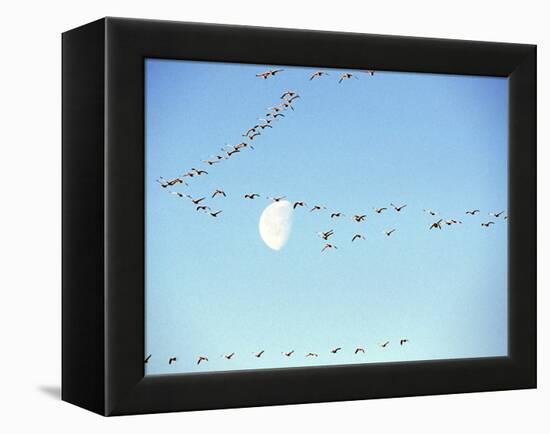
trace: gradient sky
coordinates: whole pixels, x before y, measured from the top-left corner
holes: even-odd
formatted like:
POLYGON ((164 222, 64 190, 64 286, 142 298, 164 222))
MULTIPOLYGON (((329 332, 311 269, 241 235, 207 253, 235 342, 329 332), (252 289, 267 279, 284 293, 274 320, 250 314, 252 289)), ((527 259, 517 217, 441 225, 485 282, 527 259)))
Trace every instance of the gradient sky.
POLYGON ((313 68, 283 67, 285 71, 264 81, 254 75, 274 66, 146 59, 146 354, 153 355, 146 366, 146 375, 319 365, 498 356, 507 355, 507 222, 487 216, 489 212, 507 209, 507 136, 508 86, 506 78, 387 72, 378 72, 373 76, 354 70, 358 78, 338 83, 339 70, 323 69, 331 75, 308 81, 313 68), (224 211, 217 219, 195 211, 190 201, 170 194, 155 181, 160 176, 175 177, 194 167, 205 167, 200 161, 214 155, 225 144, 240 143, 242 134, 289 88, 301 94, 292 110, 253 141, 254 150, 246 150, 207 170, 209 175, 190 180, 190 186, 172 189, 207 198, 206 204, 224 211), (258 219, 269 202, 265 195, 287 195, 288 199, 324 204, 328 209, 320 214, 296 209, 289 243, 280 251, 269 250, 258 234, 258 219), (332 241, 339 249, 320 253, 324 242, 315 233, 334 228, 332 241), (462 219, 463 224, 430 231, 428 226, 440 217, 462 219), (390 202, 409 205, 401 212, 374 213, 373 207, 389 207, 390 202), (264 197, 251 201, 241 198, 245 192, 259 192, 264 197), (355 213, 368 214, 366 222, 357 223, 348 218, 355 213), (225 189, 228 198, 209 198, 215 188, 225 189), (347 216, 337 221, 329 219, 330 211, 343 211, 347 216), (364 234, 367 240, 350 243, 355 231, 364 234), (423 212, 425 207, 441 213, 436 219, 423 212), (482 210, 474 218, 464 212, 474 207, 482 210), (209 362, 196 365, 198 355, 209 356, 209 362), (485 229, 479 223, 493 219, 497 224, 485 229), (366 355, 352 353, 357 346, 365 346, 366 355), (251 355, 263 348, 266 352, 260 360, 251 355), (224 360, 222 353, 236 352, 234 359, 224 360), (391 238, 384 235, 383 230, 397 228, 391 238), (383 350, 377 343, 390 339, 390 345, 383 350), (304 358, 309 351, 319 353, 319 358, 304 358), (336 345, 343 348, 336 356, 329 351, 336 345), (280 352, 295 350, 293 357, 283 357, 280 352), (400 347, 399 338, 408 337, 410 343, 400 347), (167 365, 170 356, 178 357, 176 364, 167 365))

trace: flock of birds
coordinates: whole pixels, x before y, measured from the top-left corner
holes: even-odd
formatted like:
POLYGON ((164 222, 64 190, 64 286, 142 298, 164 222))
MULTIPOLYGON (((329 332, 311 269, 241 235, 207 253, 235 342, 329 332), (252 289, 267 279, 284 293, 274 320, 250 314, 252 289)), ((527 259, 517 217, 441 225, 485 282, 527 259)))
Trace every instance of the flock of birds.
MULTIPOLYGON (((366 354, 367 346, 357 346, 353 351, 353 355, 366 354)), ((199 365, 202 363, 209 361, 209 357, 205 355, 199 355, 196 359, 196 364, 199 365)), ((295 350, 293 348, 292 350, 280 352, 282 356, 289 358, 296 354, 295 350)), ((236 355, 235 351, 221 355, 221 357, 227 360, 232 360, 236 355)), ((264 355, 266 351, 262 349, 251 354, 258 359, 264 355)), ((341 351, 343 351, 343 347, 335 347, 330 350, 329 354, 335 355, 341 351)), ((313 352, 309 352, 304 355, 305 358, 315 358, 319 357, 319 353, 313 352)), ((378 346, 383 349, 387 348, 390 344, 390 340, 386 340, 379 343, 378 346)), ((168 364, 171 365, 177 362, 177 356, 170 356, 168 359, 168 364)), ((410 342, 408 338, 401 338, 398 345, 402 346, 410 342)), ((144 360, 145 365, 150 362, 152 356, 150 353, 144 360)))
MULTIPOLYGON (((279 120, 287 115, 288 110, 295 111, 295 101, 301 97, 296 91, 286 90, 281 95, 278 102, 267 110, 263 117, 258 118, 259 122, 243 131, 242 135, 243 139, 235 145, 226 145, 220 149, 220 152, 202 161, 209 169, 247 149, 254 149, 253 143, 267 131, 273 128, 279 120)), ((223 189, 217 188, 208 196, 195 197, 190 194, 172 190, 172 187, 179 185, 189 186, 188 180, 210 174, 205 168, 194 167, 177 177, 169 179, 160 176, 156 181, 171 194, 179 198, 188 199, 192 204, 197 212, 202 212, 216 218, 224 211, 220 209, 215 210, 205 202, 217 198, 226 198, 227 194, 223 189)), ((339 248, 329 239, 336 233, 331 229, 316 233, 324 242, 321 248, 321 252, 339 248)), ((441 229, 445 226, 461 225, 462 221, 454 217, 452 218, 440 218, 429 225, 428 229, 441 229)), ((291 202, 293 210, 300 208, 309 208, 310 213, 323 211, 328 209, 325 205, 317 204, 312 204, 310 209, 305 200, 295 200, 291 202)), ((270 196, 255 192, 249 192, 242 195, 245 200, 253 200, 264 197, 274 202, 288 200, 286 196, 270 196)), ((408 204, 395 205, 391 202, 389 206, 375 207, 373 212, 379 215, 391 209, 401 214, 408 204)), ((487 213, 495 219, 480 222, 481 227, 489 228, 502 216, 502 221, 507 219, 503 211, 487 213)), ((284 72, 284 69, 272 69, 256 74, 256 77, 265 80, 284 72)), ((367 214, 356 213, 350 215, 351 220, 357 223, 366 222, 367 214)), ((330 219, 339 219, 347 216, 344 212, 332 209, 329 213, 330 219)), ((309 81, 331 75, 327 72, 319 70, 310 75, 309 81)), ((338 83, 354 78, 358 79, 357 75, 346 72, 339 76, 338 83)), ((358 231, 353 233, 351 243, 366 239, 362 232, 358 231)), ((382 232, 387 238, 396 232, 398 228, 388 228, 382 232)), ((465 211, 465 215, 474 216, 481 212, 478 208, 465 211)), ((438 212, 428 209, 423 211, 433 217, 439 216, 438 212)), ((360 71, 374 77, 375 71, 371 70, 360 71)))
MULTIPOLYGON (((221 148, 220 152, 201 162, 209 169, 233 157, 246 149, 254 149, 253 143, 261 136, 274 127, 278 121, 287 115, 288 110, 295 111, 295 101, 301 97, 296 91, 287 90, 282 93, 278 102, 267 110, 263 117, 258 118, 259 122, 243 131, 242 135, 243 139, 235 145, 227 145, 221 148)), ((188 180, 210 174, 207 169, 194 167, 177 177, 169 179, 161 177, 156 181, 171 194, 179 198, 188 199, 192 204, 197 212, 203 212, 216 219, 224 210, 211 208, 205 201, 228 197, 226 192, 220 188, 214 190, 209 196, 201 196, 195 197, 190 194, 172 190, 171 187, 179 185, 189 186, 188 180)), ((428 229, 441 229, 445 226, 461 225, 462 221, 454 217, 452 218, 440 218, 429 225, 428 229)), ((335 233, 333 229, 316 233, 325 242, 321 248, 321 252, 338 248, 330 239, 335 233)), ((248 192, 241 196, 247 200, 253 200, 264 197, 274 202, 287 200, 287 196, 271 196, 253 192, 248 192)), ((400 214, 408 205, 406 204, 395 205, 391 202, 389 206, 375 207, 374 212, 379 215, 391 209, 400 214)), ((255 75, 259 78, 266 80, 283 72, 285 69, 272 69, 255 75)), ((351 220, 357 223, 366 222, 367 214, 356 213, 350 215, 351 220)), ((305 200, 296 200, 291 202, 293 210, 309 207, 305 200)), ((330 219, 340 219, 348 215, 338 210, 331 210, 329 213, 330 219)), ((338 83, 354 78, 358 79, 357 75, 346 72, 339 76, 338 83)), ((317 204, 312 204, 309 213, 320 212, 328 209, 325 205, 317 204)), ((309 81, 330 75, 324 71, 316 71, 309 76, 309 81)), ((366 239, 364 233, 357 231, 351 237, 351 243, 366 239)), ((480 226, 487 228, 495 224, 495 220, 481 221, 480 226)), ((398 228, 388 228, 383 233, 387 238, 396 232, 398 228)), ((466 210, 466 215, 474 216, 482 211, 478 209, 466 210)), ((488 213, 497 220, 503 215, 504 211, 488 213)), ((427 209, 423 211, 434 217, 440 213, 427 209)), ((371 76, 376 73, 372 69, 364 72, 371 76)), ((503 220, 507 220, 507 216, 503 216, 503 220)))
MULTIPOLYGON (((295 111, 295 105, 300 96, 296 91, 286 90, 281 94, 278 102, 267 110, 263 117, 258 118, 259 122, 243 131, 241 141, 234 145, 227 145, 220 149, 220 152, 201 162, 206 166, 202 168, 194 167, 177 177, 169 179, 162 177, 156 179, 160 186, 176 197, 189 200, 197 212, 202 212, 214 218, 218 217, 224 210, 214 209, 206 202, 227 198, 227 192, 221 188, 217 188, 208 195, 196 197, 190 194, 172 190, 176 185, 188 186, 191 179, 209 175, 209 170, 221 163, 232 158, 247 149, 254 150, 253 144, 263 135, 272 128, 291 111, 295 111)), ((245 200, 254 200, 264 197, 273 202, 288 200, 295 211, 301 208, 310 213, 326 212, 331 220, 349 217, 354 223, 364 223, 369 215, 365 213, 347 214, 339 210, 329 210, 327 206, 316 203, 309 204, 304 200, 295 200, 291 201, 285 196, 272 196, 256 192, 249 192, 239 195, 245 200)), ((450 227, 463 224, 461 220, 454 218, 439 218, 427 226, 428 230, 436 229, 441 230, 445 227, 450 227)), ((331 240, 336 233, 333 229, 317 232, 318 237, 323 240, 321 252, 338 248, 331 240)), ((388 212, 404 213, 408 205, 390 203, 389 205, 373 208, 373 217, 388 212)), ((503 211, 487 213, 492 219, 480 222, 481 227, 487 228, 495 224, 495 220, 506 220, 507 218, 503 211)), ((266 80, 284 72, 284 69, 273 69, 256 74, 258 78, 266 80)), ((358 79, 357 75, 346 72, 338 76, 338 84, 351 79, 358 79)), ((309 75, 309 81, 320 79, 331 74, 319 70, 309 75)), ((356 231, 351 238, 351 244, 366 239, 362 232, 356 231)), ((481 214, 481 210, 477 209, 465 210, 465 215, 472 217, 481 214)), ((209 361, 208 355, 200 355, 196 359, 197 366, 209 361)), ((383 231, 384 237, 389 237, 396 232, 398 228, 389 228, 383 231)), ((426 214, 435 218, 439 217, 439 212, 429 209, 423 209, 426 214)), ((366 347, 357 346, 353 351, 354 355, 366 353, 366 347)), ((237 356, 234 351, 220 356, 229 361, 237 356)), ((305 358, 319 358, 319 353, 309 352, 304 355, 305 358)), ((285 357, 291 357, 295 355, 295 351, 291 350, 280 353, 285 357)), ((340 347, 330 349, 330 354, 334 355, 344 350, 340 347)), ((265 354, 265 350, 261 350, 252 354, 259 359, 265 354)), ((171 356, 168 360, 169 366, 177 362, 177 356, 171 356)), ((387 348, 390 342, 386 340, 378 344, 380 348, 387 348)), ((399 339, 399 345, 403 346, 410 341, 406 338, 399 339)), ((371 70, 360 71, 371 76, 375 76, 375 71, 371 70)), ((152 356, 150 353, 144 360, 145 365, 149 362, 152 356)))

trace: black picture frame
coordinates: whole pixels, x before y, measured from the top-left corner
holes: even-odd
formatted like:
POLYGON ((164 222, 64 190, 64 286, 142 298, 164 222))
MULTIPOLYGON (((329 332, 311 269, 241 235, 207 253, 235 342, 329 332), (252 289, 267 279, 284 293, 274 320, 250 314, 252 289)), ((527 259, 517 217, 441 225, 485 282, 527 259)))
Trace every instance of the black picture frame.
POLYGON ((62 34, 63 178, 62 399, 103 415, 113 415, 332 401, 529 388, 536 388, 536 46, 530 45, 404 37, 111 18, 105 18, 62 34), (264 64, 336 67, 382 70, 500 76, 509 78, 509 221, 508 230, 509 356, 505 357, 262 370, 214 373, 144 376, 144 58, 183 59, 264 64))

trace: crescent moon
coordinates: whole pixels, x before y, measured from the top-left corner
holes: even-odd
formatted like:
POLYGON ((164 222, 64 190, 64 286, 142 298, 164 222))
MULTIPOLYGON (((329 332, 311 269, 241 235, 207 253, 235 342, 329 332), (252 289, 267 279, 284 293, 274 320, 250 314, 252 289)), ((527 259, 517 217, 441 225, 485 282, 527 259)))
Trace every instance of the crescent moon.
POLYGON ((267 246, 272 249, 277 251, 283 248, 289 238, 292 225, 292 214, 293 212, 291 203, 285 200, 278 201, 280 202, 275 202, 266 207, 260 216, 259 225, 259 232, 262 239, 267 246))

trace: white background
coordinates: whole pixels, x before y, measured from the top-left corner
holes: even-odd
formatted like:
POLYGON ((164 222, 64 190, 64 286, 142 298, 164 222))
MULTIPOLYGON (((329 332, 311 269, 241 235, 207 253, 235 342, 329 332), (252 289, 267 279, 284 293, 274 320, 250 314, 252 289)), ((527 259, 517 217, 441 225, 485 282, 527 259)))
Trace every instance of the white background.
POLYGON ((453 433, 493 431, 510 432, 548 432, 548 407, 549 390, 548 347, 542 340, 548 336, 550 321, 546 315, 548 299, 544 289, 549 287, 548 273, 541 265, 548 262, 548 230, 544 216, 548 214, 548 172, 543 170, 548 164, 548 89, 549 61, 545 48, 549 42, 548 15, 541 1, 421 1, 289 1, 249 2, 242 0, 185 2, 160 0, 144 1, 85 1, 6 2, 2 5, 0 75, 0 198, 0 251, 2 256, 0 264, 0 431, 11 433, 55 430, 62 433, 193 431, 207 432, 364 432, 453 433), (61 249, 60 244, 61 132, 61 32, 107 15, 118 16, 388 34, 531 43, 538 45, 539 193, 539 388, 535 390, 259 408, 115 418, 102 418, 59 400, 60 374, 60 325, 61 249))

